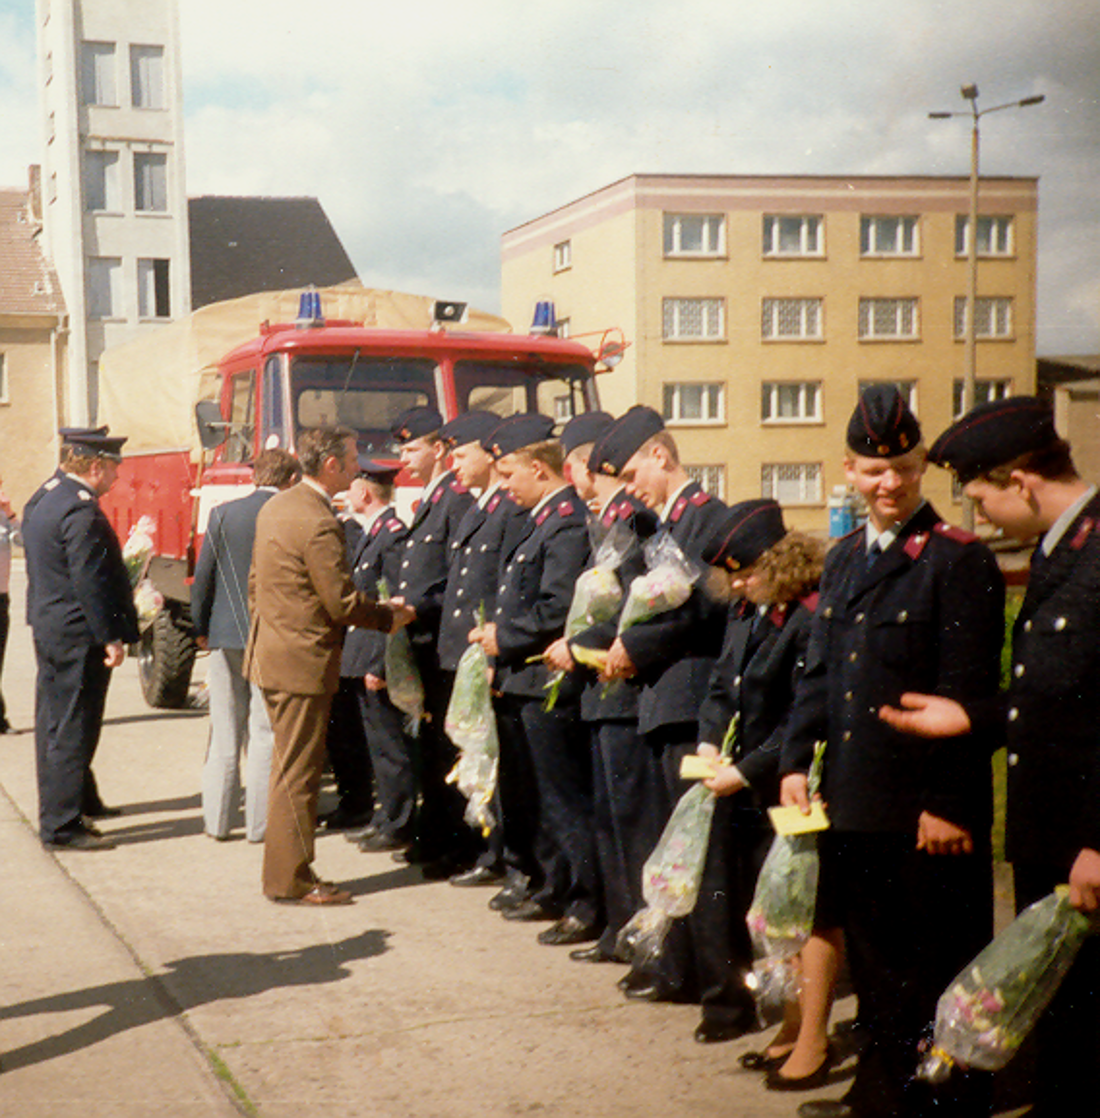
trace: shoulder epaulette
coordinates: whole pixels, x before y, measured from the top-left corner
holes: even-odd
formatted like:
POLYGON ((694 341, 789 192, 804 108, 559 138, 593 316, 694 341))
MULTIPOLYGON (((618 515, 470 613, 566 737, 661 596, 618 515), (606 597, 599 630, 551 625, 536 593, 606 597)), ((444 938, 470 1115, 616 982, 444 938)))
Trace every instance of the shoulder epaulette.
POLYGON ((700 507, 711 500, 711 496, 705 490, 700 490, 689 498, 690 503, 696 507, 700 507))
POLYGON ((403 530, 405 527, 404 523, 397 517, 393 517, 386 522, 386 526, 390 531, 397 532, 403 530))
POLYGON ((558 512, 560 516, 565 517, 569 516, 574 510, 573 503, 568 500, 562 500, 558 506, 558 512))
POLYGON ((930 533, 926 531, 922 531, 913 534, 906 541, 902 548, 903 552, 913 560, 917 560, 923 552, 927 545, 930 538, 930 533))
POLYGON ((933 531, 939 535, 961 544, 966 544, 978 542, 979 536, 962 528, 940 521, 935 524, 933 531))
POLYGON ((1070 546, 1072 550, 1080 550, 1083 546, 1095 527, 1095 521, 1091 518, 1087 517, 1082 521, 1078 530, 1070 542, 1070 546))

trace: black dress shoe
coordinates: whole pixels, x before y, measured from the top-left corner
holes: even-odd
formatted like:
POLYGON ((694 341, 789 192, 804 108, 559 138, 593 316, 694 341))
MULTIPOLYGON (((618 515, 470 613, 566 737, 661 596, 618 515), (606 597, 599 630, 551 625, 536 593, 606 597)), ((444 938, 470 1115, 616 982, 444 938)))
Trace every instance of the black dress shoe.
POLYGON ((526 893, 522 888, 507 886, 491 897, 488 903, 490 910, 502 913, 518 906, 528 899, 526 893))
POLYGON ((352 812, 339 807, 318 818, 318 825, 327 831, 332 832, 345 831, 365 827, 369 824, 373 811, 352 812))
POLYGON ((855 1109, 848 1103, 842 1100, 814 1100, 800 1104, 797 1113, 800 1118, 861 1118, 860 1112, 855 1109))
POLYGON ((371 822, 363 826, 346 829, 343 833, 346 841, 356 843, 380 833, 378 828, 371 822))
POLYGON ((769 1056, 766 1052, 752 1051, 742 1054, 737 1061, 744 1070, 766 1072, 771 1069, 781 1066, 789 1056, 789 1050, 781 1055, 775 1056, 769 1056))
POLYGON ((497 871, 484 866, 476 865, 474 867, 461 873, 453 875, 449 880, 451 885, 459 887, 470 887, 497 884, 503 879, 503 875, 497 871))
MULTIPOLYGON (((406 843, 395 837, 382 832, 376 832, 359 841, 358 846, 361 852, 378 852, 397 851, 403 853, 406 843)), ((401 857, 400 861, 407 863, 408 859, 401 857)), ((393 860, 398 861, 396 854, 393 860)))
POLYGON ((654 981, 652 976, 642 971, 631 969, 617 981, 616 985, 619 990, 624 993, 633 988, 651 985, 654 981))
POLYGON ((426 880, 435 881, 448 880, 463 868, 461 863, 448 855, 419 865, 420 871, 426 880))
POLYGON ((533 899, 526 899, 521 901, 515 906, 502 910, 501 914, 506 920, 523 922, 554 921, 560 919, 560 912, 551 911, 533 899))
POLYGON ((798 1077, 788 1077, 781 1075, 778 1067, 768 1070, 765 1076, 765 1085, 768 1090, 784 1092, 814 1090, 823 1086, 828 1082, 830 1074, 837 1061, 836 1053, 829 1047, 822 1061, 814 1071, 806 1075, 798 1077))
POLYGON ((108 818, 115 818, 123 815, 123 809, 118 807, 109 807, 101 803, 95 805, 91 805, 91 809, 83 810, 81 814, 93 819, 108 818))
POLYGON ((588 947, 575 949, 569 953, 570 960, 588 963, 625 963, 625 960, 621 959, 613 953, 609 953, 602 948, 598 942, 588 947))
POLYGON ((742 1018, 730 1021, 726 1020, 709 1020, 705 1018, 696 1027, 693 1034, 694 1040, 699 1043, 719 1043, 733 1040, 745 1035, 749 1032, 754 1031, 756 1027, 755 1021, 742 1018))
POLYGON ((571 945, 590 941, 598 938, 599 932, 594 926, 572 916, 565 916, 558 920, 548 928, 538 934, 537 939, 540 944, 557 946, 566 945, 571 945))
POLYGON ((42 843, 47 850, 74 850, 91 851, 116 849, 116 844, 112 840, 100 834, 94 834, 86 829, 69 834, 60 835, 51 841, 42 843))

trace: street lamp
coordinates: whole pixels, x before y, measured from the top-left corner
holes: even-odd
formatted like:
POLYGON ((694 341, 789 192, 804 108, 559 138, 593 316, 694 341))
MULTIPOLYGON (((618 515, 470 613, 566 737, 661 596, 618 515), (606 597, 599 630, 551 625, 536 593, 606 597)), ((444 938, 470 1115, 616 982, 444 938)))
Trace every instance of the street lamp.
MULTIPOLYGON (((977 258, 980 140, 979 123, 982 116, 1009 108, 1026 107, 1043 103, 1045 95, 1036 95, 979 110, 977 84, 968 84, 961 87, 961 95, 969 104, 969 110, 929 112, 930 119, 942 119, 971 116, 972 122, 970 189, 969 196, 968 245, 968 290, 966 308, 965 365, 960 413, 965 414, 974 406, 976 394, 977 258)), ((963 498, 963 526, 972 530, 974 522, 973 503, 963 498)))

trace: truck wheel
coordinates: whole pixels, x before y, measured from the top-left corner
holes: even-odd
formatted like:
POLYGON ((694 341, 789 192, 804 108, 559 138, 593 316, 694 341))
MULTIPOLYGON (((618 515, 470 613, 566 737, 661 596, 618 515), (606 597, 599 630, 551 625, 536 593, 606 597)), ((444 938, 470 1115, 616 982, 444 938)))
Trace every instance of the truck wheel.
POLYGON ((196 649, 188 627, 168 609, 162 609, 142 636, 138 652, 140 684, 146 701, 151 707, 177 709, 187 706, 190 682, 196 649))

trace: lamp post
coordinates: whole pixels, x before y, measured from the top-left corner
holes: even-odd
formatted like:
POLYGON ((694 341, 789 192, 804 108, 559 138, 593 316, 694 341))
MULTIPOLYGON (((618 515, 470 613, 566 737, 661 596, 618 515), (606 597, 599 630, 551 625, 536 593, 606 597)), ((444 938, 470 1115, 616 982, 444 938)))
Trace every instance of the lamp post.
MULTIPOLYGON (((977 260, 980 142, 980 120, 982 116, 1009 108, 1026 107, 1043 103, 1045 95, 1036 95, 978 110, 978 88, 976 84, 968 84, 961 87, 961 95, 969 104, 968 110, 930 112, 929 119, 944 119, 969 116, 972 120, 970 185, 969 190, 969 216, 967 229, 968 287, 966 306, 965 363, 960 413, 965 414, 975 405, 976 391, 977 260)), ((963 520, 965 528, 972 529, 974 522, 973 503, 963 498, 963 520)))

